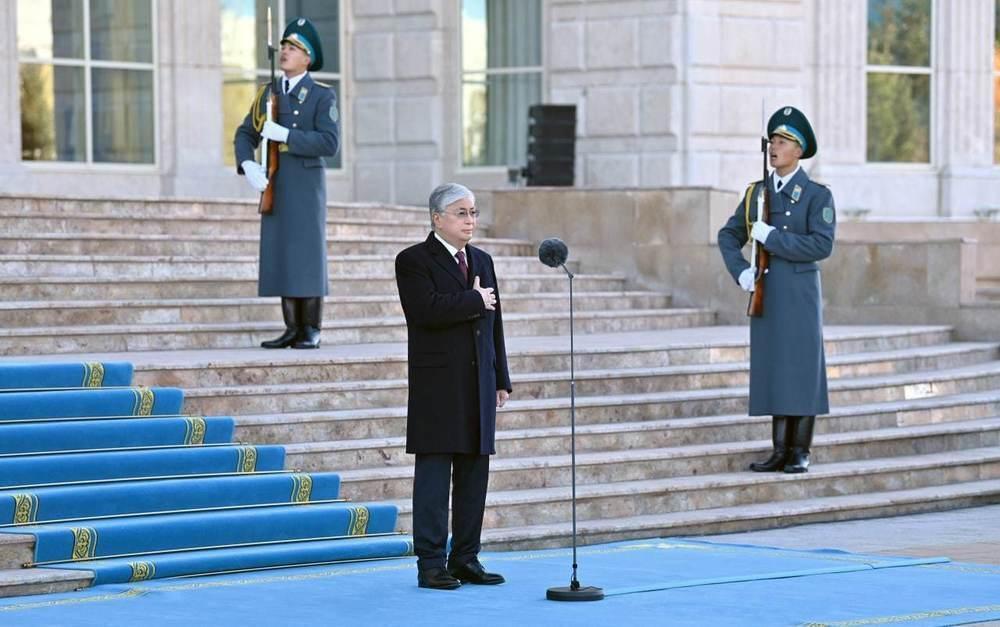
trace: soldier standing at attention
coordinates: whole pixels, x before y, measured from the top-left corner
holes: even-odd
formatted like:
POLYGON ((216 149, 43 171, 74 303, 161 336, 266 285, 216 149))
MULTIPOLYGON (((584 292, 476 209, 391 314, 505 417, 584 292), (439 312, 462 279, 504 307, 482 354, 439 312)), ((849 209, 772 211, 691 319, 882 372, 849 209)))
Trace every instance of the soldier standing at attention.
POLYGON ((757 472, 783 471, 787 473, 807 472, 816 415, 829 413, 829 407, 822 327, 822 293, 818 261, 828 258, 833 250, 836 218, 831 190, 810 180, 798 161, 812 157, 818 149, 814 133, 805 115, 793 107, 784 107, 773 114, 768 123, 770 177, 749 185, 733 216, 718 233, 719 246, 728 271, 744 291, 753 291, 754 271, 740 250, 750 239, 757 241, 770 255, 769 271, 764 277, 763 315, 750 320, 750 370, 749 415, 772 415, 773 454, 765 461, 751 464, 750 469, 757 472), (757 219, 755 202, 761 184, 767 184, 770 199, 770 224, 757 219))
POLYGON ((312 23, 303 17, 289 23, 281 39, 277 123, 266 119, 266 104, 272 87, 268 82, 258 90, 250 112, 235 133, 234 144, 238 174, 243 174, 254 189, 262 193, 268 184, 266 172, 254 159, 254 151, 262 137, 279 143, 280 160, 274 187, 273 211, 261 217, 258 296, 280 296, 286 330, 279 338, 261 343, 263 348, 319 348, 323 299, 328 292, 326 221, 325 157, 335 156, 340 148, 339 117, 335 92, 331 87, 313 80, 306 70, 320 71, 324 62, 319 37, 312 23))

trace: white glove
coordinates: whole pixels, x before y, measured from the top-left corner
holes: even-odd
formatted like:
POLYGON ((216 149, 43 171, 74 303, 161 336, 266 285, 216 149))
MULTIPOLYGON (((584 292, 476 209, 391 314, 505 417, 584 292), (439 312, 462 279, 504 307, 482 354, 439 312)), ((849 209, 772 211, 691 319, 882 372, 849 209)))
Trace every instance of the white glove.
POLYGON ((756 221, 753 225, 751 232, 752 238, 761 243, 764 244, 769 234, 776 229, 774 227, 769 225, 762 221, 756 221))
POLYGON ((269 120, 265 122, 261 132, 262 137, 272 141, 276 141, 282 143, 286 143, 289 135, 289 129, 269 120))
POLYGON ((241 165, 247 182, 258 192, 262 192, 267 188, 268 182, 266 174, 262 166, 251 160, 245 160, 241 165))
POLYGON ((754 286, 754 280, 756 272, 753 267, 749 267, 741 272, 738 279, 740 287, 745 291, 749 292, 753 290, 754 286))

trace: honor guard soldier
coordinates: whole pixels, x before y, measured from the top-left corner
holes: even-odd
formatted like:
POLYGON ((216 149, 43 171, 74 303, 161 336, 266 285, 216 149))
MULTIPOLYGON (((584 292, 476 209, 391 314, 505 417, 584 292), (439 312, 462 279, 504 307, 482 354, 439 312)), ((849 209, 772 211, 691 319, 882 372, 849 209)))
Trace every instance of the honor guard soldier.
POLYGON ((279 338, 261 343, 264 348, 319 348, 323 298, 328 293, 325 158, 336 156, 340 146, 339 117, 335 92, 330 86, 314 81, 308 71, 319 71, 324 64, 320 39, 313 24, 303 17, 289 22, 281 39, 276 121, 266 119, 266 104, 271 96, 272 83, 261 86, 244 121, 236 131, 234 141, 237 170, 256 191, 264 192, 269 182, 264 168, 254 160, 254 151, 262 138, 279 143, 279 166, 273 181, 273 210, 261 216, 258 296, 280 296, 286 330, 279 338))
POLYGON ((816 415, 828 413, 829 409, 822 326, 822 294, 819 262, 831 255, 834 246, 836 217, 832 194, 828 188, 809 179, 799 162, 816 154, 818 144, 807 117, 794 107, 783 107, 771 116, 767 125, 769 163, 773 170, 765 181, 750 183, 733 216, 718 233, 719 248, 729 273, 743 290, 754 291, 756 273, 741 251, 745 244, 753 239, 769 253, 769 269, 763 277, 763 314, 750 320, 750 368, 749 415, 772 415, 773 452, 766 461, 752 463, 750 469, 757 472, 782 471, 789 473, 807 472, 816 415), (758 219, 755 200, 762 184, 767 185, 771 200, 768 223, 758 219))

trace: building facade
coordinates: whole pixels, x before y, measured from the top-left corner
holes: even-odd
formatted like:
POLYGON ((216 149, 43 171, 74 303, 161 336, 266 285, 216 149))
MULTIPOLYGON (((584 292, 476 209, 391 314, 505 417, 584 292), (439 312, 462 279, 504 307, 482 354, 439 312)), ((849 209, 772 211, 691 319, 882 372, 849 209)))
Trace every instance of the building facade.
POLYGON ((344 148, 327 172, 330 199, 423 204, 430 187, 443 180, 457 180, 478 189, 507 185, 508 168, 525 164, 528 106, 539 102, 577 105, 576 185, 583 187, 709 186, 736 191, 759 174, 761 116, 789 103, 807 112, 819 137, 820 152, 807 166, 813 177, 833 186, 841 209, 890 216, 971 216, 1000 206, 1000 0, 254 0, 0 0, 0 193, 17 194, 162 197, 250 196, 232 166, 232 133, 247 110, 255 84, 268 78, 266 6, 272 5, 274 41, 289 18, 309 16, 321 31, 326 62, 317 78, 338 90, 344 148))

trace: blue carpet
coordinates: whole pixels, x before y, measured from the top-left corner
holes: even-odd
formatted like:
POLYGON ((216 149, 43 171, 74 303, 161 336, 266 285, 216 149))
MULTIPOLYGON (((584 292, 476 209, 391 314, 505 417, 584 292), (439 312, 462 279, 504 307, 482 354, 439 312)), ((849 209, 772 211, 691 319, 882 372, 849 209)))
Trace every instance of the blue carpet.
POLYGON ((180 413, 184 392, 175 388, 158 388, 134 387, 128 388, 16 392, 0 393, 0 421, 21 420, 25 419, 102 416, 129 416, 172 415, 180 413))
POLYGON ((179 417, 175 418, 133 418, 125 420, 63 421, 21 424, 17 423, 0 424, 0 454, 67 451, 171 445, 229 443, 233 437, 234 421, 229 417, 179 417))
POLYGON ((133 367, 129 362, 87 362, 85 363, 0 363, 0 390, 51 388, 67 388, 82 387, 87 388, 128 386, 132 383, 133 367))
MULTIPOLYGON (((288 505, 280 507, 183 514, 169 514, 123 519, 95 520, 73 525, 56 523, 44 525, 18 527, 17 533, 35 535, 35 561, 41 563, 59 560, 82 559, 194 548, 220 547, 238 544, 388 533, 394 532, 397 510, 392 504, 331 503, 310 505, 288 505)), ((88 565, 87 569, 100 567, 100 562, 88 565)))
POLYGON ((430 591, 416 588, 413 559, 292 569, 106 586, 77 593, 0 600, 0 623, 23 625, 73 624, 79 626, 135 623, 190 624, 211 617, 212 626, 259 624, 294 625, 365 623, 392 625, 694 625, 950 625, 1000 619, 1000 567, 949 563, 917 565, 912 560, 829 551, 796 551, 681 540, 650 540, 580 548, 580 582, 603 587, 610 596, 596 603, 557 603, 544 600, 547 587, 568 585, 572 553, 562 550, 483 554, 485 566, 506 575, 508 584, 494 587, 467 585, 456 591, 430 591), (667 583, 675 587, 651 592, 626 593, 638 587, 655 588, 667 583), (829 572, 848 567, 850 572, 829 572))
POLYGON ((0 458, 0 489, 21 486, 139 477, 153 477, 213 473, 248 472, 255 470, 282 470, 284 463, 284 448, 279 446, 222 446, 209 448, 197 447, 156 450, 89 453, 53 454, 41 456, 7 457, 0 458))
MULTIPOLYGON (((43 488, 29 491, 0 492, 0 525, 110 516, 128 514, 272 503, 332 500, 339 497, 340 479, 336 473, 289 474, 274 474, 154 480, 43 488)), ((9 527, 1 530, 16 533, 18 529, 9 527)))

